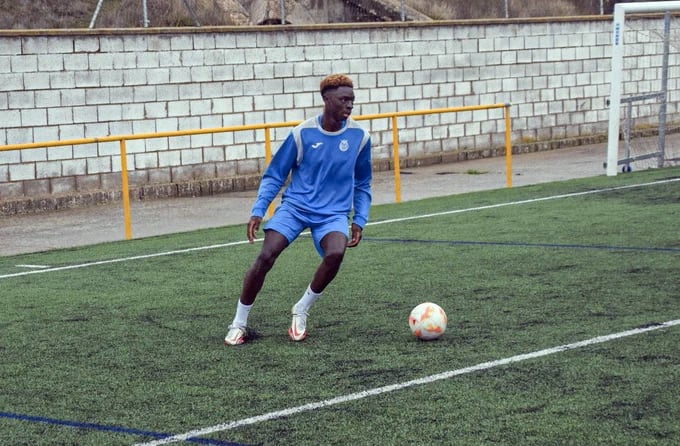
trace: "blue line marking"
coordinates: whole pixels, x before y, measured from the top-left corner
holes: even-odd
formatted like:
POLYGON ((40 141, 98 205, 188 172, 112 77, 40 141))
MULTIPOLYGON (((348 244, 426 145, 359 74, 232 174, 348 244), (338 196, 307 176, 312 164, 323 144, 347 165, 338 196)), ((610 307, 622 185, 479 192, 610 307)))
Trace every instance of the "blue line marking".
POLYGON ((399 243, 443 244, 452 245, 479 245, 498 246, 521 247, 554 248, 579 249, 618 250, 616 251, 643 251, 680 253, 680 248, 633 247, 620 246, 598 245, 566 244, 536 243, 514 242, 493 242, 479 241, 433 240, 404 239, 378 238, 364 237, 363 241, 399 243))
MULTIPOLYGON (((0 412, 0 418, 2 418, 64 426, 81 429, 90 429, 94 430, 120 433, 160 439, 171 437, 175 434, 162 433, 122 427, 102 425, 93 423, 88 423, 57 419, 53 418, 20 414, 5 412, 0 412)), ((184 441, 200 444, 231 446, 244 446, 243 444, 210 439, 194 438, 189 438, 184 441)))

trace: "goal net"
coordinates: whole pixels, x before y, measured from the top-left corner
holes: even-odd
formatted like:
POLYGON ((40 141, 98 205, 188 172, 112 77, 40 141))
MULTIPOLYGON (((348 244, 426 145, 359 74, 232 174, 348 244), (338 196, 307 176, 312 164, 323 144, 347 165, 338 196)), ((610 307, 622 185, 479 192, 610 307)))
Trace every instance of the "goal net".
POLYGON ((658 1, 654 2, 620 3, 615 5, 613 29, 608 144, 606 166, 608 176, 616 175, 617 171, 624 172, 680 164, 680 110, 678 106, 680 99, 680 1, 658 1))

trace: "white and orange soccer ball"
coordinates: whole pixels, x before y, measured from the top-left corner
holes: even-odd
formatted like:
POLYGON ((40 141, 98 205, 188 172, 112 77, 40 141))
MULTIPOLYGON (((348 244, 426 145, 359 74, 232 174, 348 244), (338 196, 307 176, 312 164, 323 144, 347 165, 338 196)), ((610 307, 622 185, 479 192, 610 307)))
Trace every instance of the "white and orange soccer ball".
POLYGON ((425 340, 433 340, 438 338, 445 332, 447 325, 447 316, 443 309, 437 304, 429 302, 425 302, 414 307, 409 316, 408 321, 411 330, 418 339, 425 340))

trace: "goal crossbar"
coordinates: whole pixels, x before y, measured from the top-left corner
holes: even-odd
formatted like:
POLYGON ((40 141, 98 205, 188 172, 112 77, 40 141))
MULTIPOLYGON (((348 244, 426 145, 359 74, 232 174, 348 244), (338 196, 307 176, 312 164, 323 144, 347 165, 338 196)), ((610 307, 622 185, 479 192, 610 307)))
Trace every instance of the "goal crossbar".
POLYGON ((610 106, 606 168, 607 176, 615 176, 617 172, 618 158, 618 144, 620 125, 620 118, 623 62, 624 50, 624 40, 623 36, 626 14, 639 13, 660 13, 680 10, 680 1, 658 1, 652 2, 617 3, 614 8, 612 40, 610 106))

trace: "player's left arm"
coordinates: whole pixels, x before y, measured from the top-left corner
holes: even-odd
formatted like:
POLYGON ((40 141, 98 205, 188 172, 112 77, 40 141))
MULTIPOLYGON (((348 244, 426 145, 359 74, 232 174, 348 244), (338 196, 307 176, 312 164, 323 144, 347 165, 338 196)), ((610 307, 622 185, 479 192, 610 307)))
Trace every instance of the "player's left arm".
POLYGON ((371 162, 371 141, 368 137, 364 146, 358 156, 355 168, 354 199, 353 207, 354 209, 353 221, 351 227, 351 239, 348 243, 347 247, 353 247, 358 245, 361 240, 363 229, 368 220, 370 206, 372 197, 371 190, 372 171, 371 162))
POLYGON ((362 227, 361 227, 355 223, 351 223, 351 239, 347 242, 347 247, 350 248, 357 246, 361 240, 362 236, 362 231, 363 231, 362 227))

